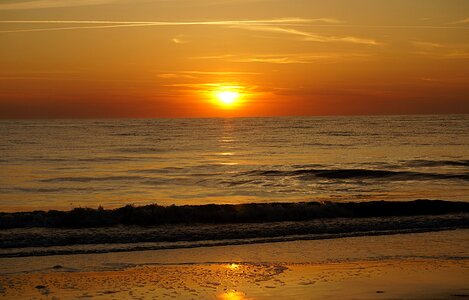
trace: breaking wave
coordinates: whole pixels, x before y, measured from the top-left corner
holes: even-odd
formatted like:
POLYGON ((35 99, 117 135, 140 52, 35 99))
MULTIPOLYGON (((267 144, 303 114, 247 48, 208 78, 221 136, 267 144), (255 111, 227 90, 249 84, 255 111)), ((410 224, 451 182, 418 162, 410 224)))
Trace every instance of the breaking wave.
POLYGON ((120 208, 112 209, 75 208, 69 211, 61 211, 55 210, 26 212, 0 213, 0 229, 33 227, 70 228, 103 227, 107 226, 126 225, 152 226, 164 224, 180 224, 203 223, 217 224, 228 223, 247 223, 293 221, 299 221, 326 218, 353 218, 399 216, 437 215, 452 213, 469 213, 469 203, 437 200, 417 200, 413 201, 381 201, 359 202, 310 202, 288 203, 258 203, 236 204, 221 204, 170 206, 162 206, 155 204, 143 206, 128 205, 120 208))
POLYGON ((70 211, 42 211, 7 213, 0 213, 0 257, 7 257, 132 251, 185 248, 286 241, 336 238, 445 230, 461 228, 469 228, 469 203, 434 200, 416 200, 408 202, 375 201, 371 202, 347 202, 341 203, 327 202, 275 203, 256 203, 229 205, 167 206, 151 205, 136 207, 129 205, 115 209, 107 209, 76 208, 70 211))
POLYGON ((388 179, 396 181, 417 180, 443 180, 447 179, 452 180, 456 179, 465 180, 469 180, 469 173, 454 173, 450 174, 402 171, 380 170, 368 169, 299 169, 295 170, 290 170, 286 171, 278 170, 257 170, 244 173, 244 175, 257 176, 299 176, 304 180, 309 180, 317 178, 328 179, 388 179))

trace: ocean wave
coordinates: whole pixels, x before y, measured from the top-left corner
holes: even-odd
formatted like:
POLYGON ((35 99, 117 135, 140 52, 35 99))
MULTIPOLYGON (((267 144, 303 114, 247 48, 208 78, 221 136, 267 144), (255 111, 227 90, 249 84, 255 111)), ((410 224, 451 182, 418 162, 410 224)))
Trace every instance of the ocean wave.
POLYGON ((114 209, 106 209, 78 208, 68 211, 59 211, 55 210, 26 212, 0 213, 0 229, 33 227, 70 228, 103 227, 122 225, 152 226, 166 224, 191 224, 198 223, 215 224, 238 223, 252 223, 290 221, 299 221, 330 218, 358 218, 371 217, 436 215, 452 213, 469 213, 469 203, 434 200, 416 200, 414 201, 382 201, 360 202, 310 202, 288 203, 258 203, 236 204, 210 204, 206 205, 162 206, 156 204, 137 207, 130 205, 114 209))
POLYGON ((415 167, 435 167, 448 166, 469 167, 469 160, 412 160, 414 161, 410 161, 406 162, 407 165, 415 167))
POLYGON ((449 174, 441 173, 433 173, 406 171, 376 170, 374 169, 297 169, 295 170, 255 170, 242 173, 241 175, 270 177, 275 176, 292 177, 296 176, 303 180, 322 179, 336 179, 340 180, 347 179, 388 179, 396 181, 421 180, 469 180, 469 173, 453 173, 449 174))
POLYGON ((55 178, 41 179, 40 182, 48 183, 61 182, 83 182, 81 183, 87 182, 108 181, 119 181, 140 180, 145 180, 149 178, 138 176, 104 176, 100 177, 96 176, 88 177, 85 176, 81 177, 77 177, 71 176, 69 177, 59 177, 55 178))
POLYGON ((110 188, 107 188, 107 189, 103 187, 99 189, 95 188, 90 188, 68 187, 45 187, 35 188, 17 187, 13 187, 11 188, 0 188, 0 192, 3 193, 15 193, 19 192, 30 193, 53 193, 76 192, 80 192, 97 191, 110 190, 110 188))
MULTIPOLYGON (((167 250, 170 249, 185 249, 205 247, 240 245, 267 243, 285 242, 307 240, 315 240, 334 239, 352 237, 365 237, 389 235, 415 233, 421 233, 457 229, 452 227, 447 228, 431 229, 410 229, 377 231, 357 232, 330 234, 318 234, 298 235, 275 237, 267 237, 243 239, 213 240, 209 240, 173 242, 151 242, 97 244, 58 246, 15 248, 0 249, 0 258, 63 255, 90 254, 141 251, 167 250)), ((468 257, 455 257, 458 259, 468 259, 468 257)))
POLYGON ((120 153, 136 153, 145 154, 160 153, 174 151, 177 149, 167 149, 152 147, 125 147, 127 148, 123 148, 113 149, 113 151, 120 153))
MULTIPOLYGON (((115 157, 117 156, 94 157, 85 158, 73 157, 66 158, 54 157, 48 157, 34 156, 32 157, 26 157, 18 159, 12 160, 4 159, 0 160, 0 162, 5 163, 12 163, 10 164, 16 163, 33 162, 38 163, 36 162, 45 163, 71 163, 69 164, 78 163, 78 164, 85 163, 107 163, 126 162, 148 160, 148 157, 141 157, 123 156, 115 157)), ((158 157, 151 157, 151 159, 158 159, 158 157)))
POLYGON ((187 248, 247 244, 273 242, 282 242, 300 240, 309 240, 332 239, 348 237, 384 235, 437 231, 464 228, 469 228, 469 214, 450 214, 435 216, 413 216, 366 218, 343 218, 288 222, 273 222, 246 224, 169 224, 162 226, 151 227, 123 226, 96 228, 66 229, 38 228, 14 229, 0 231, 0 257, 10 257, 116 252, 187 248))

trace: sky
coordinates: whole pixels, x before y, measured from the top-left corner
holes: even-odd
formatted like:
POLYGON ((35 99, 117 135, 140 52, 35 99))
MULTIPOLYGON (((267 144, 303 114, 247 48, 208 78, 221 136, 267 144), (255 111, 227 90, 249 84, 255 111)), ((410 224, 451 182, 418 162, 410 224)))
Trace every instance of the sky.
POLYGON ((1 0, 0 5, 0 118, 101 118, 206 117, 399 114, 430 114, 469 113, 469 0, 155 0, 1 0))

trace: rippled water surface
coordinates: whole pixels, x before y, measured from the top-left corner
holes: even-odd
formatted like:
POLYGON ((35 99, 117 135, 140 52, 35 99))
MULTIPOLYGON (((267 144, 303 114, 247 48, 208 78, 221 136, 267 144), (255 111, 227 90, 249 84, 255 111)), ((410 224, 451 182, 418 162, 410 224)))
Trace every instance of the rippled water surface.
POLYGON ((130 204, 178 204, 233 203, 326 200, 340 201, 436 199, 469 201, 469 115, 449 116, 336 117, 202 119, 85 120, 0 121, 0 211, 102 206, 107 208, 130 204))

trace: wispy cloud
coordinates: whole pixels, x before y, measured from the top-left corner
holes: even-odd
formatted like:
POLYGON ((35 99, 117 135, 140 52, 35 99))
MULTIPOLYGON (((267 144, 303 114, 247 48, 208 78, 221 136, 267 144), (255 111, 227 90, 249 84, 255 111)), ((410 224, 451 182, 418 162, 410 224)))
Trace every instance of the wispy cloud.
POLYGON ((424 56, 429 58, 436 59, 456 59, 456 60, 460 59, 464 60, 469 59, 469 50, 459 49, 449 49, 451 50, 439 51, 438 52, 432 51, 419 51, 415 53, 415 54, 424 56))
MULTIPOLYGON (((12 0, 16 2, 4 3, 0 3, 0 10, 19 10, 34 9, 57 8, 69 7, 84 6, 107 4, 119 2, 127 2, 132 3, 137 1, 135 0, 12 0)), ((206 0, 202 1, 194 1, 198 5, 215 5, 236 4, 240 4, 253 2, 257 2, 270 1, 268 0, 206 0)), ((151 0, 153 1, 168 2, 172 1, 174 2, 177 0, 151 0)), ((149 2, 148 0, 144 1, 149 2)))
POLYGON ((415 54, 424 56, 428 58, 439 59, 465 59, 469 58, 469 44, 465 43, 459 44, 441 44, 433 42, 421 41, 413 41, 412 44, 416 50, 415 54))
MULTIPOLYGON (((324 27, 353 28, 369 28, 420 29, 456 29, 460 30, 469 29, 469 27, 454 26, 398 25, 363 25, 345 24, 341 20, 330 18, 276 18, 274 19, 250 20, 230 20, 208 21, 177 21, 173 22, 157 21, 122 21, 100 20, 0 20, 0 24, 58 24, 77 25, 75 26, 48 28, 38 28, 19 30, 0 31, 1 32, 15 32, 38 31, 64 30, 77 29, 125 27, 144 26, 191 26, 189 25, 200 26, 245 26, 244 29, 252 29, 253 26, 277 26, 263 31, 287 32, 285 27, 293 26, 324 27)), ((105 0, 85 0, 76 2, 85 3, 105 3, 105 0)), ((289 33, 300 35, 310 35, 314 38, 313 34, 303 31, 297 30, 296 34, 292 31, 289 33)), ((465 23, 464 19, 458 23, 465 23)), ((106 0, 107 3, 113 0, 106 0)))
POLYGON ((159 26, 174 26, 197 25, 219 25, 223 26, 248 24, 255 25, 264 25, 279 24, 284 26, 293 25, 297 25, 303 23, 312 23, 327 20, 333 20, 331 19, 317 19, 295 18, 278 18, 274 19, 248 20, 229 20, 207 21, 173 21, 175 22, 167 21, 124 21, 102 20, 0 20, 0 23, 25 24, 72 24, 93 25, 100 24, 107 25, 111 24, 122 25, 136 25, 159 26))
MULTIPOLYGON (((313 19, 295 18, 281 18, 277 19, 255 20, 232 20, 210 21, 185 21, 181 22, 125 21, 106 21, 58 20, 11 20, 13 21, 3 20, 0 23, 7 24, 66 24, 75 26, 22 29, 4 30, 0 32, 1 33, 51 31, 63 30, 84 29, 113 28, 128 27, 167 26, 220 26, 245 30, 268 32, 276 34, 289 35, 300 37, 303 41, 320 42, 343 42, 368 45, 379 45, 380 43, 372 39, 350 36, 327 36, 296 29, 291 27, 300 25, 321 23, 330 25, 343 23, 343 21, 331 18, 317 18, 313 19)), ((175 43, 186 43, 187 41, 178 37, 171 39, 175 43)))
POLYGON ((428 49, 441 48, 445 47, 442 45, 434 42, 420 41, 413 41, 411 42, 414 47, 422 49, 428 49))
MULTIPOLYGON (((109 28, 130 27, 135 27, 148 26, 144 24, 123 24, 119 25, 115 24, 116 25, 105 25, 83 26, 75 26, 59 27, 45 28, 41 28, 10 30, 4 30, 0 31, 0 33, 9 33, 34 32, 55 31, 71 30, 86 29, 100 29, 109 28)), ((2 23, 1 20, 0 23, 2 23)))
POLYGON ((465 18, 465 19, 460 20, 450 23, 453 24, 469 24, 469 18, 465 18))
POLYGON ((190 57, 190 59, 226 59, 235 57, 235 55, 231 54, 223 54, 221 55, 214 55, 202 56, 190 57))
POLYGON ((172 42, 176 44, 185 44, 190 42, 182 37, 178 36, 179 37, 175 37, 171 39, 172 42))
POLYGON ((255 31, 269 32, 274 33, 286 34, 295 36, 300 37, 303 41, 322 42, 343 42, 359 44, 372 45, 378 45, 382 44, 376 41, 377 40, 370 39, 351 36, 346 36, 342 37, 338 36, 327 36, 296 29, 292 28, 288 28, 276 26, 252 26, 245 24, 241 26, 239 25, 229 27, 255 31))
POLYGON ((469 84, 469 77, 460 77, 448 78, 446 77, 442 78, 426 77, 422 77, 418 80, 425 82, 433 84, 438 83, 436 84, 440 84, 449 85, 447 84, 454 85, 460 85, 462 84, 467 85, 468 82, 469 84))
POLYGON ((352 53, 348 52, 346 53, 305 53, 283 54, 274 54, 252 55, 225 55, 215 56, 193 57, 193 59, 224 59, 233 62, 256 63, 285 64, 306 64, 320 61, 333 63, 336 62, 340 62, 350 60, 363 59, 371 56, 365 53, 352 53))
POLYGON ((81 6, 85 6, 106 4, 111 3, 117 2, 120 0, 33 0, 29 1, 25 1, 9 3, 0 3, 0 10, 19 10, 32 9, 55 8, 72 7, 81 6))
POLYGON ((258 75, 262 73, 254 72, 249 72, 229 71, 182 71, 178 73, 186 74, 203 75, 258 75))
POLYGON ((182 79, 180 78, 187 79, 195 79, 196 77, 191 75, 180 73, 163 73, 156 75, 160 78, 167 79, 182 79))
POLYGON ((158 74, 158 77, 166 79, 182 78, 191 79, 197 78, 197 76, 225 76, 248 75, 258 75, 262 73, 253 72, 249 72, 227 71, 179 71, 177 72, 170 72, 162 73, 158 74))
POLYGON ((67 30, 90 29, 111 28, 134 27, 170 26, 240 26, 244 25, 248 26, 266 26, 274 24, 284 26, 291 26, 313 22, 317 22, 318 19, 288 18, 280 18, 276 19, 254 20, 231 20, 209 21, 181 21, 177 22, 153 21, 131 21, 87 20, 0 20, 0 24, 24 24, 47 25, 69 25, 64 27, 31 28, 29 29, 16 29, 0 31, 0 33, 31 32, 50 31, 67 30))
POLYGON ((244 62, 261 63, 282 64, 298 64, 309 63, 312 61, 306 58, 298 58, 286 56, 272 56, 270 57, 259 57, 241 58, 233 61, 240 62, 244 62))
POLYGON ((459 50, 452 50, 445 53, 439 54, 433 54, 435 58, 446 59, 469 59, 469 51, 459 50))
MULTIPOLYGON (((267 27, 261 31, 267 31, 281 33, 288 33, 308 37, 312 39, 322 39, 313 33, 284 27, 299 27, 303 26, 314 27, 360 28, 389 29, 453 29, 462 30, 469 29, 469 27, 459 26, 394 25, 363 25, 345 24, 341 20, 330 18, 276 18, 274 19, 250 20, 230 20, 208 21, 125 21, 99 20, 0 20, 0 24, 46 24, 53 25, 64 24, 76 26, 45 28, 39 28, 12 30, 5 30, 0 32, 15 32, 44 31, 82 29, 114 28, 125 27, 150 26, 218 26, 239 27, 250 30, 262 30, 258 27, 267 27)), ((108 3, 113 0, 80 0, 75 3, 96 3, 108 3)), ((328 37, 333 40, 342 39, 361 42, 354 37, 328 37)), ((467 23, 466 20, 460 20, 458 24, 467 23)))

